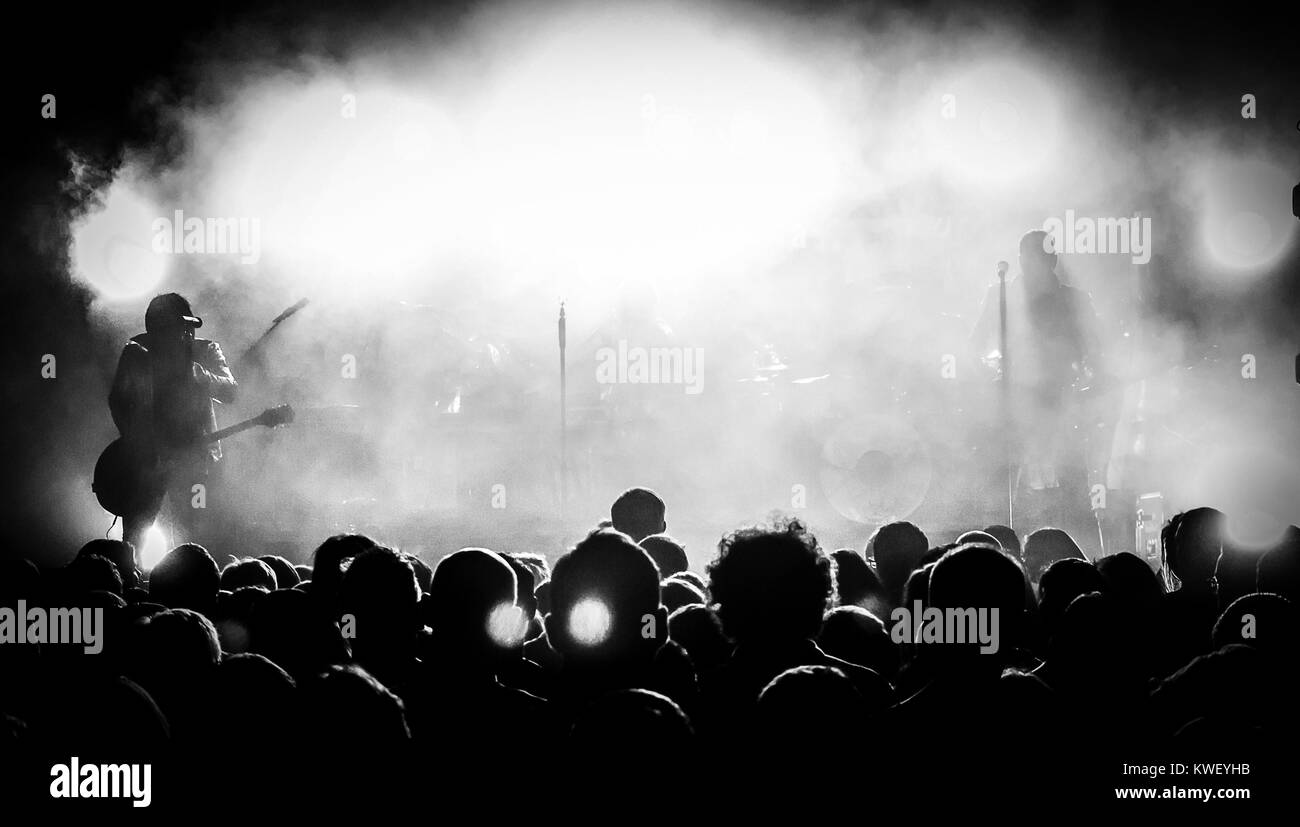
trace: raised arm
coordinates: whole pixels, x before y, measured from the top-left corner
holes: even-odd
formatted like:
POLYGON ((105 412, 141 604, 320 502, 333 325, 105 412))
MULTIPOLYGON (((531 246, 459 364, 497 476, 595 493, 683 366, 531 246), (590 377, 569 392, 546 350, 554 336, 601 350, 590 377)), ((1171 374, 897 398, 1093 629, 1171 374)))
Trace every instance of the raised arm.
POLYGON ((229 368, 219 345, 215 342, 209 341, 199 355, 199 360, 193 363, 193 373, 196 381, 205 387, 210 396, 223 402, 233 401, 237 384, 229 368))

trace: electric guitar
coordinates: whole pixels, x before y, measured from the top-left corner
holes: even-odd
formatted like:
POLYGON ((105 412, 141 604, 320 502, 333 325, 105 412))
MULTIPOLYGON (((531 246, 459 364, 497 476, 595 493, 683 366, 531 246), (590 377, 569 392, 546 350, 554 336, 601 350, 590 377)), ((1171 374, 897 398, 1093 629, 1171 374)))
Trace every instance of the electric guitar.
MULTIPOLYGON (((170 463, 158 456, 153 448, 145 448, 119 437, 105 448, 95 464, 92 488, 100 505, 108 512, 121 517, 157 510, 164 496, 170 463)), ((291 423, 296 415, 288 404, 265 410, 261 414, 228 427, 205 435, 194 443, 194 447, 201 447, 258 426, 273 427, 291 423)))

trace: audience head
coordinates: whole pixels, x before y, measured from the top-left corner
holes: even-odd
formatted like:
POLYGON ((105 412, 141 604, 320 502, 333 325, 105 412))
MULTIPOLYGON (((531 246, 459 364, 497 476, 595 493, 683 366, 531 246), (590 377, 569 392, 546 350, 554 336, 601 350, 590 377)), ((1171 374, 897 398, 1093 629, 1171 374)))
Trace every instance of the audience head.
POLYGON ((302 681, 301 694, 306 718, 317 743, 355 761, 358 749, 382 749, 395 747, 410 740, 404 703, 364 669, 356 665, 329 666, 320 674, 302 681))
POLYGON ((264 555, 257 558, 262 562, 266 563, 273 571, 277 588, 282 589, 290 589, 297 585, 301 579, 295 566, 283 557, 275 555, 264 555))
POLYGON ((1206 584, 1213 578, 1222 551, 1224 519, 1223 513, 1211 508, 1197 508, 1183 513, 1174 531, 1172 542, 1165 547, 1165 563, 1169 570, 1183 585, 1206 584))
POLYGON ((1239 598, 1231 603, 1223 612, 1213 628, 1213 644, 1216 649, 1232 644, 1244 644, 1274 655, 1295 660, 1299 616, 1292 602, 1280 595, 1268 593, 1253 593, 1239 598))
POLYGON ((509 555, 512 559, 528 567, 533 573, 535 582, 539 584, 550 579, 550 569, 546 558, 541 554, 530 552, 516 552, 509 555))
POLYGON ((984 528, 983 531, 997 539, 1004 550, 1018 559, 1022 558, 1022 551, 1020 539, 1016 531, 1008 526, 1000 524, 994 524, 984 528))
POLYGON ((725 634, 721 621, 713 610, 704 605, 692 604, 677 609, 669 616, 669 638, 685 649, 699 675, 705 675, 725 662, 734 648, 732 641, 725 634))
POLYGON ((567 665, 586 667, 607 667, 648 664, 667 637, 667 613, 661 604, 658 570, 650 556, 627 535, 612 529, 599 529, 592 533, 556 562, 549 585, 550 612, 545 623, 549 642, 564 658, 567 665))
POLYGON ((666 534, 654 534, 644 538, 639 544, 651 557, 659 568, 661 579, 665 579, 673 575, 687 570, 689 566, 686 551, 680 543, 666 534))
POLYGON ((401 552, 402 556, 409 561, 415 574, 422 595, 429 592, 431 585, 433 573, 433 569, 416 555, 405 552, 401 552))
POLYGON ((929 580, 935 564, 937 561, 927 563, 913 571, 909 576, 904 589, 902 606, 911 608, 919 601, 923 607, 929 605, 929 580))
POLYGON ((218 632, 223 652, 234 654, 248 652, 251 645, 251 630, 253 618, 262 600, 270 594, 263 586, 241 586, 232 592, 222 591, 212 620, 218 632))
POLYGON ((1141 558, 1130 552, 1121 552, 1098 559, 1096 566, 1104 581, 1104 592, 1115 600, 1119 606, 1132 611, 1146 612, 1154 608, 1164 590, 1160 580, 1150 566, 1141 558))
POLYGON ((243 587, 254 587, 263 589, 269 592, 277 589, 277 582, 274 570, 265 562, 259 559, 249 558, 229 563, 221 572, 220 583, 221 589, 232 592, 243 587))
POLYGON ((651 535, 664 533, 667 528, 665 519, 666 507, 662 499, 654 492, 645 488, 631 488, 617 498, 611 508, 611 522, 614 529, 630 536, 634 542, 639 542, 651 535))
POLYGON ((997 537, 985 531, 979 530, 972 530, 964 533, 957 538, 956 545, 964 545, 975 544, 982 545, 999 550, 1005 550, 997 537))
POLYGON ((764 742, 778 745, 783 750, 800 750, 810 761, 822 755, 828 741, 859 745, 866 740, 866 726, 870 713, 866 702, 853 683, 840 669, 831 666, 809 665, 789 669, 779 674, 759 693, 755 726, 764 742))
POLYGON ((431 582, 426 617, 440 648, 462 661, 489 664, 500 660, 523 641, 525 622, 523 612, 517 605, 517 577, 514 569, 501 555, 483 548, 466 548, 448 555, 437 564, 431 582))
POLYGON ((517 585, 516 603, 522 611, 525 621, 531 623, 537 614, 538 608, 537 600, 535 591, 538 580, 537 569, 521 560, 514 554, 501 554, 502 559, 511 567, 515 574, 517 585))
POLYGON ((997 610, 998 636, 996 653, 979 654, 979 643, 960 644, 948 643, 937 647, 944 659, 954 663, 979 664, 996 670, 999 664, 1009 657, 1020 640, 1025 609, 1025 589, 1024 574, 1020 566, 1004 553, 981 545, 966 545, 948 552, 935 564, 928 583, 928 605, 940 610, 955 609, 997 610))
POLYGON ((1037 584, 1048 567, 1058 560, 1069 559, 1087 560, 1085 555, 1068 533, 1058 528, 1047 527, 1038 529, 1029 534, 1024 543, 1024 562, 1026 573, 1032 583, 1037 584))
POLYGON ((854 664, 870 668, 887 679, 892 678, 900 666, 900 653, 883 622, 872 613, 858 606, 839 606, 827 613, 817 643, 829 655, 854 664))
POLYGON ((78 551, 77 558, 94 555, 108 559, 117 568, 124 590, 139 587, 140 575, 133 546, 126 541, 98 538, 88 542, 78 551))
POLYGON ((695 586, 707 599, 709 595, 708 585, 703 576, 695 572, 687 570, 683 570, 671 575, 670 579, 682 580, 695 586))
MULTIPOLYGON (((1115 602, 1099 591, 1088 591, 1072 598, 1056 622, 1050 648, 1049 663, 1054 667, 1055 685, 1071 697, 1080 696, 1102 708, 1117 708, 1123 700, 1144 695, 1145 667, 1139 660, 1142 647, 1136 643, 1140 639, 1126 623, 1127 619, 1115 602)), ((1054 568, 1070 561, 1055 563, 1054 568)))
POLYGON ((798 519, 785 519, 770 527, 743 528, 727 535, 720 541, 716 558, 709 564, 710 592, 728 635, 741 645, 784 639, 813 639, 818 633, 833 590, 833 571, 831 561, 818 546, 816 539, 798 519))
POLYGON ((136 673, 145 689, 152 695, 169 718, 177 706, 196 707, 199 697, 196 692, 204 691, 222 657, 217 630, 211 621, 196 611, 188 609, 170 609, 147 618, 139 632, 136 654, 136 673))
POLYGON ((872 535, 867 544, 866 556, 874 560, 876 572, 881 580, 892 603, 897 605, 902 597, 903 588, 913 570, 919 565, 928 548, 928 540, 922 531, 910 522, 898 521, 881 526, 872 535))
POLYGON ((281 589, 266 595, 258 604, 253 614, 250 629, 250 651, 264 655, 285 670, 297 680, 313 675, 330 665, 345 663, 349 656, 348 649, 339 627, 332 619, 316 610, 307 594, 293 589, 281 589))
POLYGON ((221 587, 219 570, 211 555, 200 545, 187 543, 176 547, 166 554, 149 574, 149 597, 151 601, 159 603, 172 609, 190 609, 207 614, 213 614, 221 587))
POLYGON ((106 591, 121 596, 124 591, 120 570, 108 559, 95 555, 79 555, 65 569, 65 580, 67 587, 76 593, 81 594, 93 591, 106 591))
POLYGON ((666 611, 670 613, 680 608, 690 605, 706 605, 706 597, 696 586, 688 581, 676 578, 668 578, 661 583, 661 599, 666 611))
POLYGON ((222 741, 242 744, 255 743, 264 747, 269 744, 294 739, 299 735, 298 714, 295 682, 287 672, 267 658, 258 654, 237 654, 224 657, 215 674, 216 683, 214 696, 222 700, 213 711, 218 723, 215 729, 222 741))
POLYGON ((1094 566, 1086 561, 1072 558, 1053 562, 1042 575, 1039 587, 1039 611, 1046 631, 1049 637, 1054 633, 1066 610, 1075 599, 1084 594, 1105 591, 1105 580, 1094 566))
POLYGON ((320 544, 313 554, 311 595, 319 610, 334 615, 339 613, 339 603, 344 570, 349 562, 365 551, 378 547, 374 540, 364 535, 356 534, 338 534, 330 537, 320 544))
POLYGON ((832 552, 830 556, 835 565, 836 598, 839 605, 846 606, 861 606, 870 610, 883 611, 888 607, 888 599, 881 580, 862 555, 852 549, 844 548, 832 552))
POLYGON ((355 620, 354 635, 351 640, 354 653, 363 663, 374 656, 404 660, 412 654, 420 626, 419 611, 419 587, 409 560, 390 548, 376 546, 363 551, 354 558, 343 577, 340 594, 340 614, 349 615, 355 620))

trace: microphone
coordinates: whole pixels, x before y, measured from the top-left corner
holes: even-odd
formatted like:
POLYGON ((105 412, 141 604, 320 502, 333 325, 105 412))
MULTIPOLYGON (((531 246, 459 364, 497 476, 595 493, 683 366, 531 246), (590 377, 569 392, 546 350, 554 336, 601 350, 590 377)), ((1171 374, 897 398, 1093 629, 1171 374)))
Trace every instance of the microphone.
POLYGON ((272 321, 272 325, 276 325, 280 323, 304 308, 309 302, 309 298, 303 298, 285 310, 272 321))
POLYGON ((1006 261, 997 261, 997 271, 999 279, 1004 279, 1009 268, 1009 263, 1006 261))
POLYGON ((559 346, 562 351, 566 346, 566 318, 564 302, 561 302, 558 323, 558 338, 559 346))

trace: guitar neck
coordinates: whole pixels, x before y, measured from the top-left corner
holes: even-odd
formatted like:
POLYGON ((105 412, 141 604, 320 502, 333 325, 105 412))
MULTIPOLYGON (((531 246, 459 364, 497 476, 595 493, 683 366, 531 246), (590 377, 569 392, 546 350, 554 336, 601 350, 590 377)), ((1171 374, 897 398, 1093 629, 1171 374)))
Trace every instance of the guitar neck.
POLYGON ((208 443, 216 442, 244 431, 259 426, 261 417, 254 417, 211 433, 205 436, 204 440, 208 443))

